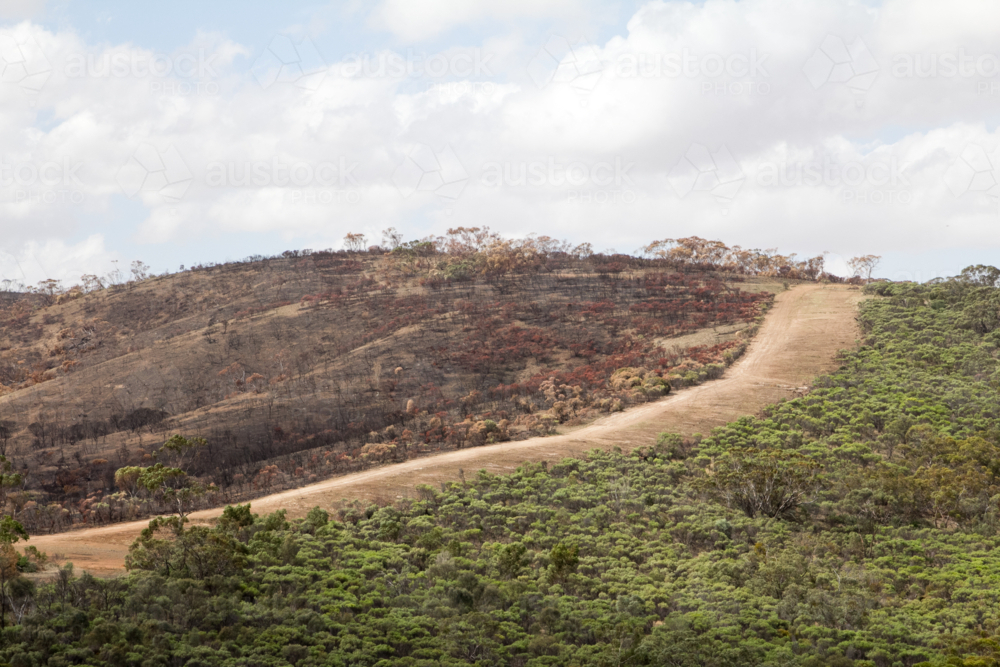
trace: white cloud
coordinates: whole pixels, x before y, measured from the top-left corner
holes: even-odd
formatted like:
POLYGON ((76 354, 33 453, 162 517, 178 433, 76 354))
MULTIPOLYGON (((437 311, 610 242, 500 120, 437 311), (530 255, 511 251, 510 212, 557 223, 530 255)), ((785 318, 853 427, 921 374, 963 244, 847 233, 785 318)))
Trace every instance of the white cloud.
MULTIPOLYGON (((0 82, 0 144, 9 179, 0 178, 0 250, 13 254, 91 232, 85 224, 131 196, 149 214, 135 225, 134 243, 224 242, 231 234, 264 233, 334 247, 348 230, 378 236, 378 229, 394 225, 413 237, 460 224, 488 224, 510 235, 537 232, 630 251, 653 238, 695 234, 750 246, 840 254, 902 250, 915 253, 949 247, 997 248, 998 202, 980 180, 956 195, 946 176, 963 154, 996 154, 1000 139, 995 124, 1000 74, 987 71, 996 50, 984 25, 1000 17, 1000 10, 980 3, 950 3, 947 17, 932 3, 888 2, 882 7, 812 3, 779 7, 769 0, 709 1, 701 5, 653 2, 636 11, 622 36, 581 46, 601 68, 588 87, 561 76, 534 80, 529 64, 548 42, 528 43, 510 26, 479 44, 462 44, 416 62, 408 51, 374 51, 369 64, 309 61, 317 85, 303 87, 296 76, 259 79, 246 69, 267 45, 244 46, 210 33, 165 56, 130 45, 91 44, 73 31, 50 32, 26 23, 0 32, 38 43, 53 69, 38 94, 28 94, 14 82, 0 82), (467 180, 452 198, 419 191, 403 196, 392 179, 420 145, 460 166, 467 180), (878 66, 877 76, 861 88, 830 78, 817 87, 803 68, 825 43, 856 44, 860 39, 878 66), (695 145, 726 159, 728 183, 741 183, 723 198, 707 181, 678 192, 669 176, 695 145), (143 166, 142 175, 163 174, 165 181, 124 187, 121 170, 138 156, 170 155, 173 170, 143 166), (935 63, 933 75, 905 75, 897 65, 908 58, 924 72, 935 63), (948 75, 949 56, 973 58, 971 68, 948 75), (379 58, 417 68, 405 77, 379 65, 379 58), (68 66, 83 59, 83 75, 68 66)), ((378 9, 385 25, 407 39, 425 39, 456 26, 522 20, 536 28, 541 19, 572 11, 562 3, 386 3, 378 9)), ((107 256, 89 246, 74 262, 106 262, 107 256)), ((575 44, 555 67, 574 65, 575 44)))
POLYGON ((48 0, 4 0, 0 5, 0 20, 15 19, 22 19, 35 17, 43 12, 48 0))
POLYGON ((386 29, 406 41, 421 41, 432 38, 460 26, 474 27, 486 21, 497 20, 505 22, 531 20, 554 17, 572 18, 587 14, 591 8, 589 3, 573 2, 569 0, 508 0, 504 2, 493 2, 489 0, 383 0, 373 12, 370 20, 375 26, 386 29))
POLYGON ((81 276, 88 273, 104 275, 115 268, 114 262, 120 258, 105 248, 103 235, 96 234, 78 243, 70 244, 58 239, 48 239, 42 242, 30 241, 9 252, 0 250, 0 281, 8 281, 22 285, 33 285, 45 279, 57 279, 67 286, 77 284, 81 276))

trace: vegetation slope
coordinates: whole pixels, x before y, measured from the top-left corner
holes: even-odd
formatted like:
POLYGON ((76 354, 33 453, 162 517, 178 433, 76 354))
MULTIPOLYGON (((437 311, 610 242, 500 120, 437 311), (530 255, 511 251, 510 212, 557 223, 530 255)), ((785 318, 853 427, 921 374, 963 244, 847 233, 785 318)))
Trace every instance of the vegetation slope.
POLYGON ((180 518, 157 520, 130 551, 128 577, 103 581, 62 568, 56 582, 38 587, 18 578, 5 599, 18 610, 20 625, 2 631, 0 655, 12 665, 618 665, 987 666, 1000 664, 1000 612, 996 600, 1000 571, 1000 372, 1000 270, 974 266, 957 278, 925 285, 877 283, 866 288, 876 296, 860 306, 865 343, 803 398, 780 403, 759 417, 742 419, 695 443, 670 434, 631 455, 593 452, 587 459, 524 467, 509 476, 480 475, 390 506, 344 506, 335 518, 320 509, 292 524, 281 513, 257 518, 247 505, 231 507, 215 528, 185 527, 180 518))

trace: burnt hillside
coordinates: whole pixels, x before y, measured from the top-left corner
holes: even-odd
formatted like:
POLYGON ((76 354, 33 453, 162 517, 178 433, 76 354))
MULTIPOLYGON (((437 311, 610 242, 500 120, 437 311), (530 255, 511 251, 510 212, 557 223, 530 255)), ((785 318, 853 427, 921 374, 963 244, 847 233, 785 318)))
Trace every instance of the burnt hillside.
POLYGON ((202 502, 245 497, 386 461, 400 460, 432 451, 540 435, 716 376, 740 353, 781 278, 738 275, 717 265, 663 257, 609 256, 508 244, 455 250, 424 242, 401 245, 394 251, 300 252, 190 270, 99 289, 9 299, 0 311, 0 443, 26 481, 11 497, 21 519, 37 530, 56 529, 76 520, 111 521, 156 509, 155 498, 133 498, 114 481, 117 468, 165 462, 180 465, 209 492, 202 502), (206 442, 186 457, 173 457, 159 448, 174 433, 206 442))

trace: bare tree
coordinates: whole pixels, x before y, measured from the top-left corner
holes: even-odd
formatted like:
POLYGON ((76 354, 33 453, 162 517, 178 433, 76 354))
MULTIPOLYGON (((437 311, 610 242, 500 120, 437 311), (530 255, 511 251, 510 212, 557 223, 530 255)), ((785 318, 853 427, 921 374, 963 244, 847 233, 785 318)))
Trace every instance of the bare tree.
POLYGON ((124 274, 118 266, 118 260, 111 260, 114 267, 107 275, 105 278, 105 283, 114 286, 120 285, 125 282, 124 278, 124 274))
POLYGON ((384 247, 389 250, 393 250, 400 246, 403 242, 403 237, 401 233, 393 227, 391 227, 382 231, 382 242, 384 247))
POLYGON ((149 277, 149 266, 140 260, 136 260, 131 263, 131 273, 135 282, 141 282, 149 277))
POLYGON ((365 250, 366 239, 365 235, 360 233, 348 233, 344 238, 344 248, 349 251, 354 252, 359 252, 365 250))
POLYGON ((104 288, 104 281, 98 276, 94 274, 85 274, 80 278, 83 291, 86 293, 92 292, 104 288))
POLYGON ((872 273, 877 268, 882 256, 872 255, 855 256, 848 261, 848 265, 854 274, 852 275, 864 278, 866 284, 870 282, 872 273))

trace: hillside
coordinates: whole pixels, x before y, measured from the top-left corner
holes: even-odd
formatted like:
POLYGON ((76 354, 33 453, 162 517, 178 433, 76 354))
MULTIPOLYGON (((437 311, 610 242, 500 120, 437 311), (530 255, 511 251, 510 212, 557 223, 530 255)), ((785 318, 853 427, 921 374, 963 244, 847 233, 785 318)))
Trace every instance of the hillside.
POLYGON ((177 507, 183 489, 185 507, 221 505, 342 473, 438 451, 547 434, 714 377, 740 355, 781 281, 818 277, 823 264, 687 239, 651 245, 646 257, 597 255, 543 238, 509 242, 478 228, 457 228, 444 238, 348 252, 294 252, 151 278, 138 271, 132 281, 105 285, 89 276, 83 287, 61 290, 51 283, 0 309, 0 437, 23 483, 8 496, 15 515, 33 533, 61 530, 75 523, 102 524, 177 507), (116 479, 116 470, 151 468, 155 462, 179 473, 147 493, 133 476, 116 479), (179 446, 162 448, 176 433, 179 446))
POLYGON ((133 546, 125 579, 75 578, 67 567, 52 585, 18 588, 11 600, 31 611, 24 624, 4 633, 3 658, 14 664, 138 664, 150 657, 182 664, 618 665, 866 667, 992 666, 1000 663, 1000 613, 994 603, 1000 567, 997 498, 1000 494, 1000 270, 974 266, 958 278, 925 285, 873 283, 859 309, 864 344, 842 356, 839 368, 817 380, 808 395, 777 403, 757 417, 744 417, 700 439, 665 433, 647 448, 523 466, 508 476, 484 472, 384 507, 358 502, 332 515, 318 508, 292 524, 281 511, 257 518, 247 506, 228 508, 216 527, 184 527, 174 519, 155 523, 133 546))
MULTIPOLYGON (((659 432, 670 431, 694 438, 745 415, 756 415, 771 403, 800 396, 815 377, 836 368, 838 350, 855 347, 858 334, 853 312, 862 297, 858 287, 804 284, 779 293, 745 354, 717 380, 682 390, 661 399, 598 418, 585 426, 567 429, 565 433, 462 449, 348 474, 253 499, 253 509, 262 514, 281 509, 291 518, 304 518, 313 507, 331 509, 356 501, 387 506, 404 497, 414 497, 420 484, 438 488, 482 470, 497 474, 508 474, 527 462, 557 461, 566 457, 579 457, 593 449, 630 451, 656 441, 659 432)), ((101 576, 116 576, 123 571, 129 547, 147 526, 148 521, 139 520, 46 535, 33 535, 28 543, 62 562, 72 562, 78 570, 101 576)), ((222 506, 188 513, 187 518, 191 523, 210 523, 223 514, 222 506)))

